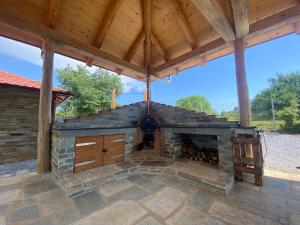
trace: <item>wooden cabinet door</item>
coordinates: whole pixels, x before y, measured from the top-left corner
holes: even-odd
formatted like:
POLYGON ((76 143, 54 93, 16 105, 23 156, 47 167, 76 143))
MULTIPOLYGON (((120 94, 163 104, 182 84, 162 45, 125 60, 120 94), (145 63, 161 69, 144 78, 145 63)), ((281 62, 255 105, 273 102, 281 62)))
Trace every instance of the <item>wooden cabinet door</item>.
POLYGON ((103 137, 101 136, 89 136, 85 137, 76 137, 75 144, 75 159, 74 172, 79 172, 83 171, 103 165, 102 164, 103 159, 102 157, 103 141, 103 137))
POLYGON ((107 165, 110 164, 124 161, 125 138, 125 135, 123 134, 115 134, 113 135, 108 135, 104 136, 103 156, 103 165, 107 165))

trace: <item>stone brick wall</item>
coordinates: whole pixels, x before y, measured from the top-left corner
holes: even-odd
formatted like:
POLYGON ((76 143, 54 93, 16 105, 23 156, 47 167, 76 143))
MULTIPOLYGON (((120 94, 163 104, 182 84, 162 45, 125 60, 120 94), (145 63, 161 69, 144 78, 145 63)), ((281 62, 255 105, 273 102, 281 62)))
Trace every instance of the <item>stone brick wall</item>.
POLYGON ((39 92, 25 89, 9 87, 0 87, 0 158, 0 164, 4 163, 30 159, 36 159, 36 149, 38 125, 38 114, 39 96, 39 92))

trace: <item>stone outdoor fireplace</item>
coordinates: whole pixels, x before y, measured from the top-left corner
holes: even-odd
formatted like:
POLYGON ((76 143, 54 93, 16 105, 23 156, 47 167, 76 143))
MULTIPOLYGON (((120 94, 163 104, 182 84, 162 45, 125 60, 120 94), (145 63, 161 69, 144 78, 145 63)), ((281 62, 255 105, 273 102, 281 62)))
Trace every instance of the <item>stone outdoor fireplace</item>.
POLYGON ((203 164, 231 174, 234 174, 233 157, 233 148, 231 140, 232 135, 240 128, 236 122, 229 122, 225 119, 202 113, 195 112, 157 103, 151 102, 151 109, 150 118, 146 117, 146 102, 140 102, 131 105, 120 107, 114 110, 108 110, 80 118, 68 119, 63 123, 57 123, 53 126, 52 135, 52 172, 54 176, 60 177, 77 172, 81 172, 93 168, 114 163, 131 160, 137 157, 150 158, 154 156, 165 157, 175 160, 180 160, 198 162, 203 164), (75 168, 76 165, 83 166, 79 168, 75 168))

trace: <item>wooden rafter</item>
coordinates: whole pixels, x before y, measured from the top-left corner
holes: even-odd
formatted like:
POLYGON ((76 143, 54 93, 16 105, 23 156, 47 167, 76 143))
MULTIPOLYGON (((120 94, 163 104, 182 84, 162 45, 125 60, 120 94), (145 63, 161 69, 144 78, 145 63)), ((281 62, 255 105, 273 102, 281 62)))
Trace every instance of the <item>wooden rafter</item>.
MULTIPOLYGON (((110 65, 135 74, 140 77, 144 77, 145 73, 145 69, 130 63, 115 56, 105 52, 101 50, 95 49, 94 47, 85 45, 80 41, 69 36, 31 21, 26 21, 23 19, 21 19, 15 15, 10 14, 0 9, 0 27, 2 27, 0 30, 0 34, 6 36, 5 32, 9 32, 10 29, 16 32, 22 33, 22 37, 25 36, 27 40, 42 40, 48 38, 55 42, 56 52, 62 51, 71 52, 69 51, 75 52, 80 55, 85 56, 91 57, 97 60, 103 64, 110 65)), ((16 37, 17 41, 19 39, 16 37)))
POLYGON ((153 34, 153 31, 151 34, 151 42, 153 46, 154 47, 155 47, 158 52, 165 61, 167 62, 169 58, 169 56, 167 52, 161 43, 158 39, 156 35, 153 34))
POLYGON ((295 24, 295 33, 298 35, 300 35, 300 22, 296 23, 295 24))
POLYGON ((192 1, 197 8, 201 13, 207 20, 211 25, 221 36, 226 42, 230 42, 234 40, 235 39, 235 35, 230 23, 227 18, 219 4, 217 0, 192 0, 192 1))
POLYGON ((45 22, 46 26, 47 26, 51 28, 55 28, 58 13, 60 4, 60 0, 49 0, 49 6, 46 19, 45 22))
POLYGON ((98 48, 101 48, 102 45, 106 35, 115 17, 117 12, 120 7, 123 0, 111 0, 109 7, 105 16, 99 28, 99 30, 97 33, 97 35, 94 41, 94 46, 98 48))
POLYGON ((191 49, 195 49, 197 46, 197 40, 187 19, 182 9, 178 0, 169 0, 170 5, 176 16, 176 18, 182 30, 185 37, 189 43, 191 47, 191 49))
POLYGON ((232 4, 232 8, 234 17, 235 26, 235 30, 237 38, 240 38, 244 36, 249 33, 249 28, 248 9, 248 0, 231 0, 232 4))
MULTIPOLYGON (((231 53, 233 49, 232 43, 225 43, 222 39, 218 39, 205 45, 199 47, 193 50, 175 58, 161 65, 156 67, 153 72, 162 75, 167 75, 173 73, 171 72, 174 68, 178 68, 192 61, 200 58, 207 55, 213 54, 216 55, 212 58, 215 58, 231 53)), ((288 26, 289 25, 294 25, 300 22, 300 6, 296 6, 287 10, 285 10, 265 19, 250 25, 250 33, 244 37, 246 44, 250 40, 264 35, 273 31, 276 38, 281 35, 277 35, 275 31, 288 26)), ((268 36, 262 40, 269 40, 272 39, 268 36)), ((260 43, 262 41, 257 41, 259 42, 254 42, 254 44, 260 43)), ((252 46, 253 44, 246 46, 252 46)))
POLYGON ((142 29, 128 50, 124 58, 125 60, 129 62, 131 61, 133 57, 136 53, 139 47, 143 42, 145 38, 145 36, 144 29, 142 29))

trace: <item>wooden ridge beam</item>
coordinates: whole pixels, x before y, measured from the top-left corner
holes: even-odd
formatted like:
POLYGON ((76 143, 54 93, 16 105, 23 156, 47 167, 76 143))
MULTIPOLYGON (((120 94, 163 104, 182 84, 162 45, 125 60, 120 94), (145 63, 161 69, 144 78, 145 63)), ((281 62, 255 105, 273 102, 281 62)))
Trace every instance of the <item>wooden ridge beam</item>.
POLYGON ((152 33, 151 32, 151 37, 150 35, 152 46, 153 44, 153 48, 154 46, 158 52, 162 58, 163 58, 165 62, 167 62, 169 58, 169 56, 165 49, 161 43, 156 36, 152 33))
MULTIPOLYGON (((295 27, 291 32, 288 28, 285 33, 280 33, 278 34, 277 30, 290 26, 296 27, 294 26, 300 22, 300 6, 296 6, 294 7, 283 11, 272 16, 262 20, 250 25, 250 33, 246 35, 244 39, 246 43, 246 47, 249 47, 271 39, 290 33, 295 32, 295 27), (262 37, 261 40, 256 41, 255 39, 259 38, 262 37), (270 36, 271 32, 274 36, 270 36)), ((224 43, 223 39, 218 39, 214 41, 188 52, 154 68, 152 73, 156 73, 164 76, 171 74, 174 69, 191 63, 191 61, 194 61, 204 56, 214 54, 214 58, 220 57, 230 53, 233 51, 233 47, 232 43, 224 43)), ((213 58, 209 59, 206 57, 206 60, 210 60, 213 58)))
POLYGON ((51 28, 55 28, 56 23, 57 19, 57 16, 59 11, 60 3, 61 3, 60 0, 49 0, 49 6, 46 19, 45 22, 46 26, 51 28))
POLYGON ((198 43, 196 38, 186 17, 182 9, 178 0, 169 0, 169 4, 172 8, 172 9, 176 16, 176 18, 182 30, 185 37, 189 43, 191 47, 191 49, 195 49, 197 47, 198 43))
POLYGON ((117 12, 121 5, 123 0, 111 0, 109 7, 107 10, 106 14, 100 26, 95 39, 93 45, 98 48, 101 48, 102 45, 106 35, 117 13, 117 12))
POLYGON ((196 7, 200 12, 207 20, 211 25, 220 35, 225 41, 226 42, 230 42, 234 40, 235 39, 235 35, 232 27, 217 0, 192 0, 192 1, 196 7))
POLYGON ((147 76, 149 76, 148 72, 150 71, 151 57, 151 0, 144 0, 143 6, 144 11, 143 12, 144 16, 143 20, 144 24, 145 42, 144 41, 145 61, 145 66, 147 74, 147 76))
POLYGON ((129 62, 131 61, 133 57, 136 53, 139 47, 143 42, 145 38, 145 36, 144 29, 142 29, 128 50, 124 58, 124 60, 125 60, 129 62))
POLYGON ((248 34, 249 32, 249 28, 248 9, 248 0, 231 0, 233 13, 234 16, 235 30, 237 38, 240 38, 248 34))
POLYGON ((30 44, 34 44, 37 43, 37 40, 49 39, 53 41, 55 45, 55 50, 59 50, 60 53, 68 52, 67 56, 74 57, 76 56, 69 55, 69 52, 73 52, 79 55, 91 57, 98 61, 102 65, 110 65, 120 69, 125 70, 136 75, 140 77, 145 77, 145 69, 105 52, 95 48, 96 47, 89 46, 76 39, 70 37, 57 31, 35 23, 31 21, 26 21, 14 15, 12 15, 0 9, 0 34, 19 41, 24 41, 30 44), (14 34, 17 30, 21 35, 14 34), (14 31, 14 33, 11 32, 10 29, 14 31))

